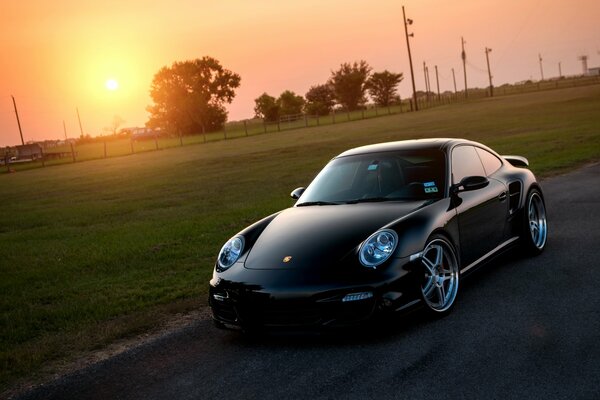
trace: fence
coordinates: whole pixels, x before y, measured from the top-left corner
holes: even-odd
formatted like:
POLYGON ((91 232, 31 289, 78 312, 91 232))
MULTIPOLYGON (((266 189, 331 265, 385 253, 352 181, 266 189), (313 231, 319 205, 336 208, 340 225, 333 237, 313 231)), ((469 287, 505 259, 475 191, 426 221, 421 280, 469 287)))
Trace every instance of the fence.
MULTIPOLYGON (((410 112, 415 108, 411 99, 405 99, 399 103, 386 107, 369 106, 361 110, 351 111, 337 110, 325 116, 318 116, 302 114, 282 117, 277 122, 268 122, 258 119, 228 122, 222 131, 203 134, 170 137, 158 136, 142 139, 125 138, 106 140, 97 137, 90 143, 73 145, 69 143, 49 149, 44 149, 44 157, 35 161, 11 163, 5 166, 4 171, 19 170, 96 159, 121 156, 182 146, 279 132, 289 130, 335 124, 410 112)), ((530 81, 515 85, 505 85, 494 88, 494 96, 518 95, 524 93, 573 87, 600 84, 600 76, 585 76, 580 77, 534 82, 530 81)), ((418 109, 422 110, 454 103, 489 97, 489 89, 469 89, 467 99, 464 92, 452 93, 447 92, 440 94, 434 93, 424 94, 417 99, 418 109)))

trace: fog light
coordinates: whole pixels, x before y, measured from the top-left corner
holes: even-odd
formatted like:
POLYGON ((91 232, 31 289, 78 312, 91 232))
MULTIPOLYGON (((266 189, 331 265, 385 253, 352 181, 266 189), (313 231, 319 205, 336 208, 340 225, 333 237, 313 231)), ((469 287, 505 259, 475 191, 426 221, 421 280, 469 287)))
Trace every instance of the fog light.
POLYGON ((352 293, 345 296, 342 300, 342 302, 346 302, 363 300, 368 299, 373 297, 373 293, 371 292, 361 292, 359 293, 352 293))
POLYGON ((224 293, 215 293, 213 294, 213 298, 218 301, 224 301, 229 298, 228 293, 226 292, 224 293))

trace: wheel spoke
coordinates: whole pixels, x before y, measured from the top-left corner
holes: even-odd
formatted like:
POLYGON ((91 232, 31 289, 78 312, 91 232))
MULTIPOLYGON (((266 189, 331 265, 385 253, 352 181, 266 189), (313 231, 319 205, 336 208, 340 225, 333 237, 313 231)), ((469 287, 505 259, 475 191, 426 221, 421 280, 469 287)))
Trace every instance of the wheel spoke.
POLYGON ((436 256, 435 266, 441 266, 443 262, 443 250, 441 246, 436 246, 437 253, 436 256))
POLYGON ((435 275, 434 268, 435 270, 435 266, 431 263, 431 261, 425 257, 423 257, 422 260, 422 262, 430 276, 434 276, 435 275))
POLYGON ((445 304, 445 291, 443 285, 441 286, 436 286, 438 296, 439 300, 439 304, 442 308, 445 304))
POLYGON ((426 298, 430 298, 436 286, 433 284, 433 280, 432 278, 431 283, 427 289, 426 290, 424 287, 423 292, 426 298))
POLYGON ((533 201, 530 202, 528 213, 529 215, 529 219, 531 222, 534 218, 534 208, 533 201))

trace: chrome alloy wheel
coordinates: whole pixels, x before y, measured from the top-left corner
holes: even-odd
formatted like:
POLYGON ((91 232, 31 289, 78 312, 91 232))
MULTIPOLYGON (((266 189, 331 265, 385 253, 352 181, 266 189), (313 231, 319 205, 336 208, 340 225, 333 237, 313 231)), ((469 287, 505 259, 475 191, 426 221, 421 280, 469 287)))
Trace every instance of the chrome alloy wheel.
POLYGON ((533 192, 529 198, 528 211, 528 221, 530 234, 533 244, 537 249, 542 250, 545 245, 547 237, 547 227, 546 212, 544 203, 538 192, 533 192))
POLYGON ((457 258, 451 245, 443 239, 437 238, 430 241, 423 251, 421 258, 421 262, 424 267, 425 274, 423 283, 421 287, 423 298, 429 308, 433 311, 441 313, 448 310, 452 305, 456 297, 458 291, 459 275, 459 270, 457 258))

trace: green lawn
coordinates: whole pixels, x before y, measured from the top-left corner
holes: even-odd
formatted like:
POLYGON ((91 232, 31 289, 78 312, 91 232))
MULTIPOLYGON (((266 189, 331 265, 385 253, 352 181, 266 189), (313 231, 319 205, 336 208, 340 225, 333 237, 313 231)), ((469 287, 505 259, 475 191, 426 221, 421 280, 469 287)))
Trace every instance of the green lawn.
MULTIPOLYGON (((33 375, 50 363, 67 359, 80 352, 100 347, 115 339, 150 329, 173 313, 193 309, 205 304, 207 287, 216 254, 225 240, 249 223, 293 203, 288 194, 295 187, 305 185, 331 157, 348 148, 369 143, 425 137, 461 137, 481 141, 500 152, 527 156, 535 173, 546 175, 565 171, 600 157, 600 85, 483 99, 438 107, 427 110, 325 126, 304 128, 185 146, 119 157, 33 169, 0 175, 0 198, 3 204, 0 213, 0 390, 19 378, 33 375)), ((126 144, 120 150, 127 154, 126 144)))

